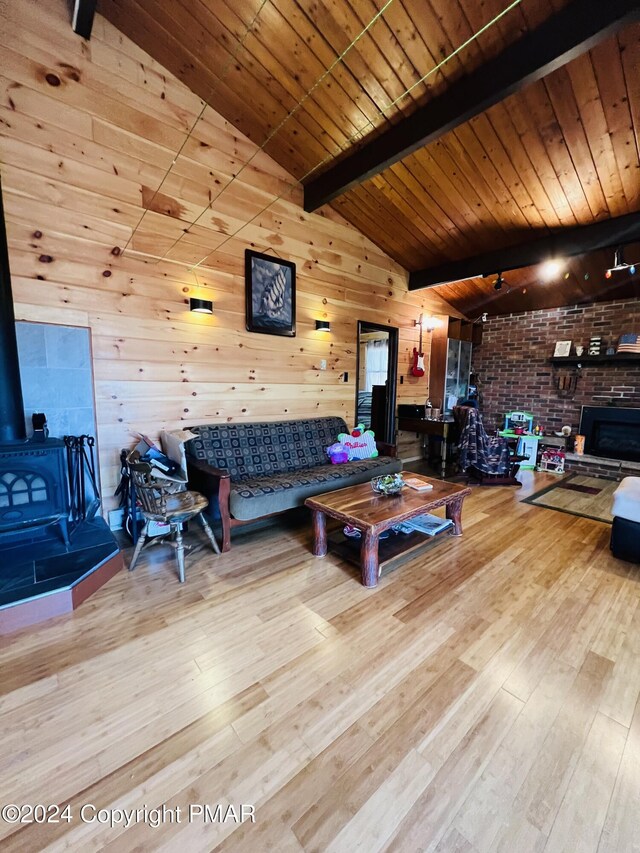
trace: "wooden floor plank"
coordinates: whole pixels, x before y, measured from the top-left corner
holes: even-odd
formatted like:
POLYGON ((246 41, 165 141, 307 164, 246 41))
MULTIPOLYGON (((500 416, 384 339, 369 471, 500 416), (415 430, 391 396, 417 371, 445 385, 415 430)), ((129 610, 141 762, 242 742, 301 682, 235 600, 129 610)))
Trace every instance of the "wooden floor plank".
POLYGON ((569 853, 578 849, 583 853, 593 853, 597 850, 610 799, 628 732, 624 726, 601 714, 597 714, 553 825, 545 850, 549 853, 569 853))
POLYGON ((640 775, 638 771, 640 764, 640 700, 636 708, 623 752, 622 759, 607 813, 598 848, 598 853, 619 853, 623 851, 634 853, 640 852, 640 835, 638 831, 637 817, 640 812, 640 775))
POLYGON ((577 675, 577 671, 560 661, 554 661, 509 731, 477 784, 473 789, 454 820, 455 827, 480 851, 490 850, 497 835, 504 823, 508 822, 514 799, 532 767, 577 675))

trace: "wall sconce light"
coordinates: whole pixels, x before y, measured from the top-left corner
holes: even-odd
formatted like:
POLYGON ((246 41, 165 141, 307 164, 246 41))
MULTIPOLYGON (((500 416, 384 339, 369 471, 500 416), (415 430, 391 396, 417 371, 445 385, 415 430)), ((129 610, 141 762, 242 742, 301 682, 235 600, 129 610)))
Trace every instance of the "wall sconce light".
POLYGON ((433 332, 438 325, 439 325, 439 321, 435 317, 431 316, 424 318, 422 314, 419 319, 414 321, 414 326, 420 326, 424 331, 429 332, 433 332))
POLYGON ((325 320, 316 320, 315 323, 317 331, 325 331, 330 332, 330 322, 325 320))
POLYGON ((191 297, 189 301, 191 312, 207 314, 213 314, 214 310, 213 302, 209 300, 191 297))

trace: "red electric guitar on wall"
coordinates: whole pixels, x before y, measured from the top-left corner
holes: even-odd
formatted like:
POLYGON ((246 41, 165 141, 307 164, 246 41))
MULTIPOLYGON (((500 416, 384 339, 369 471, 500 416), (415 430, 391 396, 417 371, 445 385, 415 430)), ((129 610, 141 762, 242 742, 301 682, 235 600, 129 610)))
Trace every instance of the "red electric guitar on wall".
POLYGON ((424 353, 422 350, 422 334, 423 330, 422 325, 422 316, 419 322, 420 329, 419 344, 419 349, 413 348, 413 363, 411 369, 411 375, 417 377, 421 377, 425 375, 424 360, 424 353))

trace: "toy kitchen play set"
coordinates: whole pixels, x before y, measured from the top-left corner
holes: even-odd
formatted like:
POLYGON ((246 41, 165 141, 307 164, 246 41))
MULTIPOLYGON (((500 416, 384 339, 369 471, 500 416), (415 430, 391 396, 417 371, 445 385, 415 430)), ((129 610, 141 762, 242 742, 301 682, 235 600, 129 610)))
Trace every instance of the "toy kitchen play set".
POLYGON ((563 473, 564 469, 566 438, 571 432, 570 427, 564 427, 561 433, 550 436, 545 436, 540 426, 534 426, 534 416, 530 413, 515 411, 506 413, 504 427, 497 434, 506 438, 517 438, 516 454, 525 457, 520 466, 523 469, 534 469, 552 471, 556 473, 563 473))

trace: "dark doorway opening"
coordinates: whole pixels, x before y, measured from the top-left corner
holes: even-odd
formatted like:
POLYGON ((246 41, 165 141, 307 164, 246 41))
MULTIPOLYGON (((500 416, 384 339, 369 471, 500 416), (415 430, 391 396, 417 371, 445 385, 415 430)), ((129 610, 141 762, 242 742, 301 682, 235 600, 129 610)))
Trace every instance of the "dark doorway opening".
POLYGON ((355 424, 362 423, 373 430, 378 440, 393 444, 395 437, 395 416, 398 352, 398 328, 364 321, 357 321, 357 351, 355 424))

